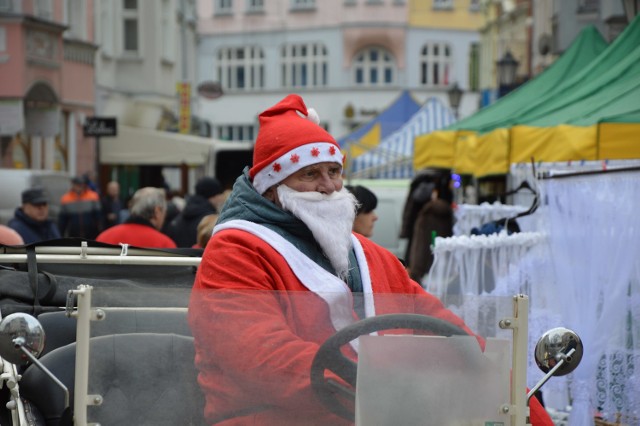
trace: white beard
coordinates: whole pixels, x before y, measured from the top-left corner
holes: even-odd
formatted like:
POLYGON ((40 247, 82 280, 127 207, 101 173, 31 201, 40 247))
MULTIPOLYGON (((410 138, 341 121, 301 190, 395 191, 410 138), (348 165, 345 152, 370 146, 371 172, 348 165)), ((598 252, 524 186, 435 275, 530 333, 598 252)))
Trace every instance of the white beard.
POLYGON ((329 195, 313 191, 307 192, 298 192, 284 185, 278 185, 277 190, 278 197, 283 209, 289 211, 305 223, 310 230, 339 277, 344 280, 348 276, 349 264, 349 253, 352 248, 351 232, 356 212, 357 201, 353 195, 344 188, 340 191, 336 191, 329 195))

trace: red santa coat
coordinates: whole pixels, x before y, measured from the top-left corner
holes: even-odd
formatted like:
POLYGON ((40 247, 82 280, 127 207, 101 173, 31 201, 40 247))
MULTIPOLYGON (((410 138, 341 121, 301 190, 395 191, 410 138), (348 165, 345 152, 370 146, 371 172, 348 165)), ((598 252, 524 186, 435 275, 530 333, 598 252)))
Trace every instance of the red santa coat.
MULTIPOLYGON (((233 228, 241 221, 232 221, 237 223, 219 226, 208 244, 216 249, 206 251, 196 277, 190 303, 189 318, 196 345, 196 364, 200 371, 198 380, 206 398, 205 416, 209 422, 221 425, 339 425, 351 423, 330 413, 319 401, 311 388, 309 376, 312 361, 321 343, 333 334, 345 319, 344 312, 340 312, 341 298, 351 291, 341 292, 336 282, 326 284, 332 290, 325 294, 313 280, 313 273, 305 274, 305 270, 314 267, 303 262, 296 264, 302 254, 266 242, 264 236, 233 228), (326 301, 334 297, 332 310, 326 301)), ((402 264, 389 252, 364 237, 357 236, 356 249, 365 293, 382 296, 367 308, 368 313, 420 312, 449 321, 471 333, 462 320, 446 309, 438 299, 427 293, 416 283, 409 278, 402 264), (403 294, 408 297, 384 298, 388 293, 403 294)), ((355 357, 354 351, 348 347, 344 350, 355 357)), ((349 317, 353 322, 353 312, 349 310, 349 317)), ((553 425, 550 421, 539 425, 553 425)))

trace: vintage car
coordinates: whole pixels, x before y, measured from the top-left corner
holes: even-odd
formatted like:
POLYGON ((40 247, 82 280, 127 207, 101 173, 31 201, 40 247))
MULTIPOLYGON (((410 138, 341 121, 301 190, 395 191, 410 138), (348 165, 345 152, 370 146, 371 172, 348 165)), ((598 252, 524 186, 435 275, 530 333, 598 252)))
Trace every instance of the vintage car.
MULTIPOLYGON (((232 362, 259 352, 271 353, 278 350, 247 339, 233 339, 252 326, 252 318, 262 319, 260 309, 284 308, 285 294, 256 292, 203 294, 190 304, 191 289, 202 251, 194 249, 153 250, 68 239, 18 247, 0 246, 0 359, 2 370, 0 396, 7 409, 0 410, 1 425, 205 425, 204 398, 194 361, 194 334, 215 333, 215 354, 232 362), (188 322, 188 311, 201 301, 217 306, 206 321, 188 322), (205 323, 203 330, 193 329, 205 323)), ((253 395, 275 394, 287 388, 287 382, 302 375, 311 382, 311 391, 331 414, 357 425, 391 424, 527 425, 528 399, 553 375, 568 374, 582 358, 581 339, 570 330, 556 327, 542 336, 534 354, 546 377, 526 391, 528 297, 524 295, 483 300, 464 321, 483 333, 486 344, 483 352, 476 339, 452 324, 415 312, 415 302, 406 295, 381 295, 373 300, 356 300, 356 295, 327 295, 319 298, 309 291, 286 295, 286 303, 308 307, 309 313, 331 301, 331 308, 375 303, 377 315, 339 325, 317 323, 317 328, 336 331, 320 345, 309 371, 279 371, 266 377, 248 374, 238 376, 250 392, 241 396, 244 402, 253 395)), ((305 417, 305 403, 300 404, 301 418, 305 417)))

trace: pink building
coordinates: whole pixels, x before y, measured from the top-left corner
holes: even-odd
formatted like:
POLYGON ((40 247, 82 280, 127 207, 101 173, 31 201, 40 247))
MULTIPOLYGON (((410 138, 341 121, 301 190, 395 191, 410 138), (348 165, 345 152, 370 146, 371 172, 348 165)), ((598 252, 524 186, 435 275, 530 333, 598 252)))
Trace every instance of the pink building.
POLYGON ((94 138, 83 138, 82 126, 85 117, 94 115, 95 97, 94 58, 97 47, 93 42, 93 0, 9 0, 0 2, 0 167, 9 168, 44 169, 64 171, 74 175, 95 170, 96 146, 94 138))

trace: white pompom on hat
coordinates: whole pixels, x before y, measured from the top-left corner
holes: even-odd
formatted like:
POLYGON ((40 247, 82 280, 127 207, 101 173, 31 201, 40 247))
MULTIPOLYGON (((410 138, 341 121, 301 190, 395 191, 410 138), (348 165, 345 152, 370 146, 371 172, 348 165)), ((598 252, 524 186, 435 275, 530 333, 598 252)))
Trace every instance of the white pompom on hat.
POLYGON ((301 97, 295 94, 290 94, 278 103, 259 115, 260 130, 254 147, 253 166, 249 172, 255 188, 260 194, 297 171, 307 166, 323 162, 335 162, 343 165, 343 156, 337 142, 326 130, 319 126, 319 117, 316 111, 311 108, 307 109, 301 97))

